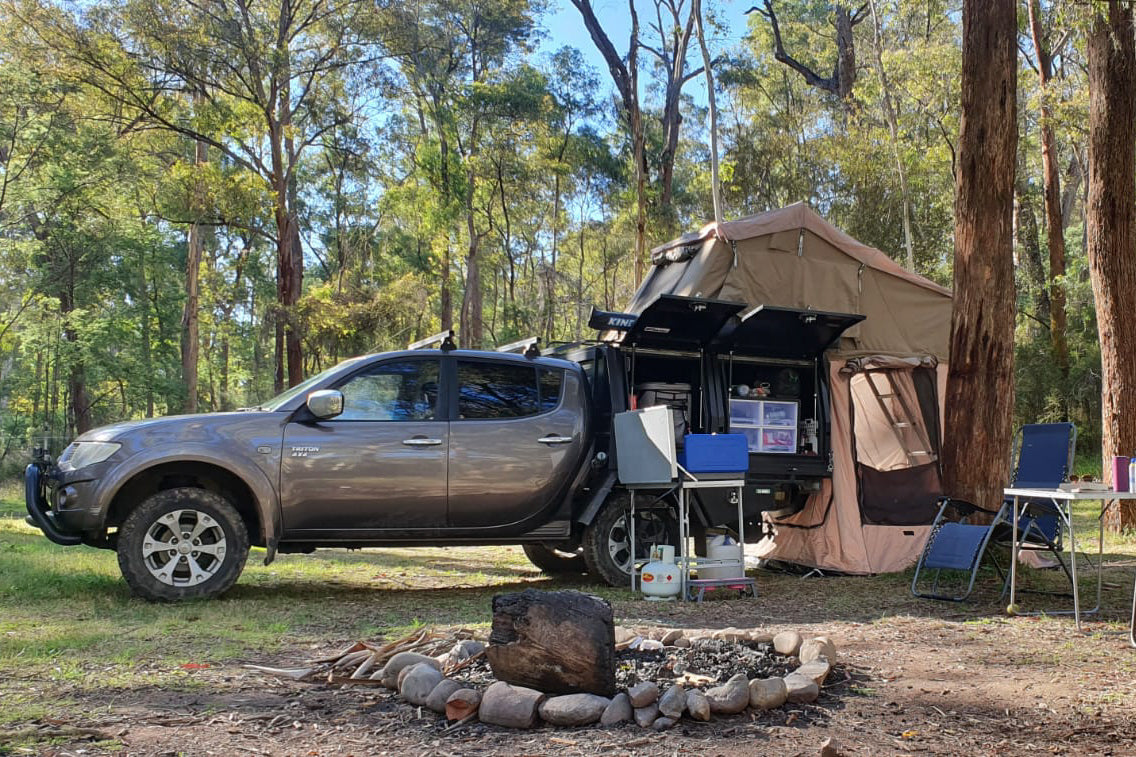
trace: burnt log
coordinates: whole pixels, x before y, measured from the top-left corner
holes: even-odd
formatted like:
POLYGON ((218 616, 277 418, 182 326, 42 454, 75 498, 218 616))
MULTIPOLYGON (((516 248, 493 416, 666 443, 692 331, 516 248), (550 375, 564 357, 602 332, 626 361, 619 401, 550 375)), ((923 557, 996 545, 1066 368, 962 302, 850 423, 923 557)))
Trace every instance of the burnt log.
POLYGON ((591 693, 609 697, 615 694, 615 658, 613 613, 610 603, 597 597, 573 591, 546 592, 529 589, 522 592, 497 595, 493 598, 493 622, 486 654, 494 676, 499 680, 552 694, 591 693))

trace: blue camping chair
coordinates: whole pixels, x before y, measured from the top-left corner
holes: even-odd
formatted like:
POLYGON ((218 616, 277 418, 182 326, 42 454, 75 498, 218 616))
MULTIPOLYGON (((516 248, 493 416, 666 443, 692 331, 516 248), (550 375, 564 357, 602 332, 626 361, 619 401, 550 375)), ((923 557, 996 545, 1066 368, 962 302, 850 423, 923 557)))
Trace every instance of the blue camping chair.
MULTIPOLYGON (((961 602, 972 593, 981 562, 990 541, 1008 542, 1012 535, 1012 502, 1005 499, 997 510, 990 510, 962 500, 944 497, 917 565, 911 588, 913 596, 961 602), (939 580, 943 571, 969 573, 969 580, 962 592, 939 591, 939 580), (921 591, 918 584, 924 571, 934 571, 930 590, 921 591), (966 521, 980 512, 992 517, 988 524, 973 524, 966 521)), ((1076 435, 1075 427, 1071 423, 1028 424, 1021 428, 1016 441, 1016 462, 1013 475, 1013 488, 1055 489, 1065 480, 1072 466, 1076 435)), ((1071 575, 1061 556, 1061 521, 1051 501, 1021 500, 1018 522, 1022 549, 1048 549, 1072 581, 1071 575)), ((1004 593, 1008 577, 991 554, 991 561, 1003 582, 1004 593)))

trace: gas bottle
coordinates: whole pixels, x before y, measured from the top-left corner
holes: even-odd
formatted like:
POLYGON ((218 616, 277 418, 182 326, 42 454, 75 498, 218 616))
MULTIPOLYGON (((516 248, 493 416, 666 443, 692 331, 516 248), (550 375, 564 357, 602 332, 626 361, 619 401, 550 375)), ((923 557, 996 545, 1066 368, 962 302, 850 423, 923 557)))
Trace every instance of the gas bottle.
POLYGON ((642 592, 648 600, 660 601, 673 599, 678 596, 681 591, 681 580, 678 567, 675 563, 675 548, 671 545, 653 545, 650 555, 651 559, 642 569, 640 573, 640 587, 642 592))

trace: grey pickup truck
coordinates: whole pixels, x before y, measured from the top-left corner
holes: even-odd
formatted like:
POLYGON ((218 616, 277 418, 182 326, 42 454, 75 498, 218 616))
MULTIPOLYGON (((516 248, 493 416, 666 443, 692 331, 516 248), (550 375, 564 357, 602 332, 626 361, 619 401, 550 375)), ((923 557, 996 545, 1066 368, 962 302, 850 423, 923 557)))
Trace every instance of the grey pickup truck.
MULTIPOLYGON (((674 542, 674 513, 666 497, 636 512, 636 546, 629 543, 629 496, 617 481, 611 417, 631 407, 664 402, 674 408, 678 441, 688 431, 729 431, 732 398, 744 382, 797 407, 801 431, 777 454, 751 453, 745 493, 746 517, 759 522, 762 511, 798 508, 831 472, 824 351, 858 316, 769 308, 742 314, 742 304, 665 295, 638 315, 595 312, 591 325, 607 335, 604 340, 518 354, 442 348, 390 352, 346 360, 259 406, 236 411, 122 422, 82 434, 53 461, 43 452, 24 471, 28 520, 55 543, 116 549, 121 572, 135 594, 156 601, 216 596, 230 588, 240 575, 252 545, 265 548, 265 565, 279 553, 310 552, 318 548, 520 544, 534 564, 549 572, 584 572, 614 585, 625 585, 633 559, 644 556, 652 543, 674 542)), ((693 511, 695 533, 736 521, 736 508, 706 498, 693 511)))

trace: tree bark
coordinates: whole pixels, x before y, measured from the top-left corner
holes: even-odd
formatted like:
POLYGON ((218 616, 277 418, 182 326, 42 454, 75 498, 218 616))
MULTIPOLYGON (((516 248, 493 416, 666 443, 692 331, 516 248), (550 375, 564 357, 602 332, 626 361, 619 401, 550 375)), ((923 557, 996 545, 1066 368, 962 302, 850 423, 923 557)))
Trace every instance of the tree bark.
POLYGON ((499 680, 549 693, 569 693, 588 692, 610 697, 615 693, 615 666, 613 613, 609 603, 597 597, 573 591, 546 592, 529 589, 523 592, 497 595, 493 598, 493 622, 486 654, 495 677, 499 680))
POLYGON ((1028 7, 1031 33, 1036 55, 1041 95, 1040 124, 1047 236, 1049 259, 1049 311, 1050 335, 1053 357, 1061 378, 1060 396, 1063 414, 1065 410, 1066 387, 1070 369, 1067 336, 1066 297, 1064 283, 1066 267, 1066 252, 1057 141, 1053 126, 1052 106, 1049 99, 1053 96, 1050 84, 1052 77, 1052 52, 1048 47, 1041 23, 1040 0, 1030 0, 1028 7))
POLYGON ((963 30, 959 164, 956 181, 954 293, 943 456, 945 493, 989 508, 1000 502, 1007 475, 1012 434, 1014 297, 1013 260, 1013 209, 1017 135, 1016 88, 1016 5, 1014 0, 965 0, 963 6, 963 30))
MULTIPOLYGON (((183 407, 186 413, 195 413, 197 409, 197 389, 199 346, 199 274, 203 251, 202 228, 197 221, 190 224, 187 236, 187 258, 185 274, 185 292, 186 298, 183 310, 181 343, 182 375, 187 395, 183 407)), ((198 177, 195 182, 191 213, 195 217, 202 212, 204 188, 202 179, 198 177)), ((207 145, 203 140, 195 140, 195 169, 202 170, 208 160, 207 145)))
POLYGON ((293 21, 291 0, 280 0, 279 29, 274 51, 280 69, 273 77, 279 89, 277 96, 270 103, 272 111, 268 118, 271 161, 271 183, 275 200, 274 217, 277 234, 277 305, 275 319, 275 354, 276 358, 275 387, 278 392, 283 390, 285 383, 285 360, 286 356, 287 386, 294 386, 303 380, 302 346, 295 322, 295 307, 299 300, 302 287, 303 266, 297 217, 293 203, 294 187, 295 151, 292 146, 291 68, 289 58, 289 32, 293 21))
MULTIPOLYGON (((1097 316, 1102 372, 1102 443, 1103 469, 1109 477, 1112 455, 1136 453, 1136 337, 1136 169, 1136 41, 1133 30, 1133 11, 1131 3, 1112 0, 1094 14, 1087 42, 1090 104, 1089 111, 1089 190, 1087 213, 1088 255, 1097 316)), ((1136 507, 1130 502, 1121 502, 1119 507, 1108 511, 1106 522, 1112 529, 1136 526, 1136 507)))

